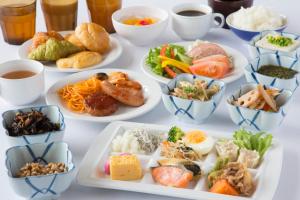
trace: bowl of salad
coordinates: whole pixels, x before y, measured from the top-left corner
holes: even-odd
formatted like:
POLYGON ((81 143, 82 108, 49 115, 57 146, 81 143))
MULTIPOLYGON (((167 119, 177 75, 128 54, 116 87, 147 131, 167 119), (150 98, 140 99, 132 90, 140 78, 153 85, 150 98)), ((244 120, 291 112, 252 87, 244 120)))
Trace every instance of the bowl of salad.
POLYGON ((166 85, 162 86, 162 98, 166 109, 173 115, 180 120, 189 123, 194 123, 198 124, 204 122, 213 114, 221 100, 224 94, 225 88, 225 82, 217 80, 206 77, 189 74, 184 73, 177 76, 173 79, 166 85))
POLYGON ((203 76, 224 81, 225 83, 229 83, 235 81, 243 76, 243 67, 247 65, 248 62, 246 57, 238 51, 224 45, 205 41, 197 40, 193 42, 182 42, 170 44, 164 44, 150 49, 147 55, 144 56, 142 66, 143 71, 149 76, 159 82, 167 84, 167 83, 178 75, 185 73, 195 75, 203 76))

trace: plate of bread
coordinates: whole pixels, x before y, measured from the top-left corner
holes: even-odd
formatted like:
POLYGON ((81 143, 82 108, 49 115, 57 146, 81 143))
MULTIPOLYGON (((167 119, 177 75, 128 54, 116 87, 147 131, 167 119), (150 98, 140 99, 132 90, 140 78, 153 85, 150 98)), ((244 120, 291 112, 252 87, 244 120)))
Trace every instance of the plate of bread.
POLYGON ((53 31, 45 32, 37 32, 32 39, 28 40, 20 46, 18 53, 21 59, 30 59, 39 61, 43 63, 46 71, 65 72, 75 72, 99 68, 112 63, 119 58, 122 53, 122 47, 119 41, 115 38, 110 36, 103 27, 94 23, 83 23, 78 25, 74 31, 69 31, 57 32, 53 31))

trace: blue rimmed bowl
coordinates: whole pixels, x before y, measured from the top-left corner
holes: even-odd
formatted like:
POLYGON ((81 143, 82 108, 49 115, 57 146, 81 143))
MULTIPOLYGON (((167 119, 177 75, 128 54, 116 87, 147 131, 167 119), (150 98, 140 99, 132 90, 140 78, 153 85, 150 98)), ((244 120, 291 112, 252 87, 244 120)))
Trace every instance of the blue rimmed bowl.
MULTIPOLYGON (((263 31, 253 31, 241 29, 237 27, 236 27, 232 24, 232 20, 234 12, 226 18, 226 22, 229 27, 233 33, 237 35, 237 36, 243 40, 248 41, 249 41, 255 36, 261 33, 263 31)), ((287 19, 286 17, 282 15, 281 17, 282 17, 284 21, 284 25, 273 30, 274 31, 280 31, 280 32, 284 30, 287 26, 287 19)))
POLYGON ((19 146, 31 144, 36 143, 46 143, 48 144, 55 141, 61 141, 63 138, 66 126, 65 125, 63 114, 61 112, 58 106, 48 105, 50 106, 31 107, 20 109, 14 110, 10 110, 3 113, 2 116, 3 120, 2 123, 5 130, 6 137, 10 146, 19 146), (42 134, 32 135, 14 136, 10 136, 8 132, 8 128, 12 123, 16 113, 21 112, 30 112, 32 109, 37 110, 41 112, 49 118, 52 123, 59 123, 60 125, 60 130, 58 131, 46 132, 42 134))
POLYGON ((6 151, 6 167, 10 184, 13 189, 17 195, 21 196, 27 199, 36 200, 49 200, 58 198, 61 193, 68 189, 75 175, 75 166, 72 160, 72 154, 68 147, 67 143, 59 142, 52 142, 54 143, 47 144, 43 143, 12 147, 6 151), (39 162, 45 164, 52 162, 63 162, 68 167, 68 171, 63 173, 46 175, 38 176, 31 176, 19 178, 16 176, 19 171, 21 167, 30 162, 39 162))
POLYGON ((225 83, 221 81, 213 79, 207 77, 199 76, 188 74, 180 74, 173 79, 166 85, 162 86, 162 97, 165 107, 171 114, 175 116, 180 120, 189 123, 203 123, 213 114, 221 100, 224 94, 225 88, 225 83), (180 81, 187 81, 193 83, 196 79, 208 81, 208 87, 212 86, 214 83, 220 87, 220 91, 216 94, 208 101, 193 100, 185 99, 181 98, 170 95, 170 93, 173 89, 177 87, 177 86, 180 81))
POLYGON ((267 65, 272 65, 285 67, 300 72, 300 63, 299 59, 291 57, 281 55, 277 54, 261 54, 260 56, 250 61, 248 65, 244 69, 247 82, 260 83, 265 85, 269 85, 280 89, 285 89, 290 90, 294 92, 299 85, 300 75, 299 73, 294 76, 293 78, 289 79, 284 79, 276 78, 264 75, 261 74, 257 72, 262 66, 267 65))
MULTIPOLYGON (((288 56, 296 58, 298 58, 300 53, 300 47, 299 47, 295 50, 291 52, 277 51, 269 49, 258 47, 255 46, 256 42, 260 40, 265 36, 268 34, 278 34, 278 32, 274 31, 266 31, 262 32, 258 35, 252 38, 250 42, 248 44, 248 49, 249 53, 252 58, 255 58, 261 55, 262 54, 269 53, 280 54, 278 55, 288 56)), ((291 38, 295 40, 300 40, 300 36, 295 34, 284 32, 280 32, 280 33, 282 36, 291 38)))
MULTIPOLYGON (((248 92, 256 88, 258 84, 245 84, 240 87, 237 91, 227 98, 227 105, 231 119, 237 125, 243 128, 258 131, 266 131, 274 129, 278 127, 282 122, 287 112, 289 101, 293 93, 289 90, 280 90, 280 94, 274 99, 279 107, 279 112, 269 112, 261 110, 251 109, 239 106, 233 105, 232 102, 248 92)), ((270 88, 270 86, 263 85, 264 88, 270 88)))

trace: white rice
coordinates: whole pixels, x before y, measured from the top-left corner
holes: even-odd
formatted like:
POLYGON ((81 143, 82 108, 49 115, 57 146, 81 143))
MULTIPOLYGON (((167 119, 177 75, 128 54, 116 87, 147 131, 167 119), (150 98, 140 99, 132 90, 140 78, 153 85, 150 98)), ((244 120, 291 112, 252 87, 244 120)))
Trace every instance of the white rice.
POLYGON ((254 31, 256 31, 273 30, 280 27, 284 25, 284 19, 277 13, 265 7, 261 6, 254 6, 246 9, 242 7, 240 10, 233 14, 232 21, 231 20, 232 25, 240 29, 254 31))

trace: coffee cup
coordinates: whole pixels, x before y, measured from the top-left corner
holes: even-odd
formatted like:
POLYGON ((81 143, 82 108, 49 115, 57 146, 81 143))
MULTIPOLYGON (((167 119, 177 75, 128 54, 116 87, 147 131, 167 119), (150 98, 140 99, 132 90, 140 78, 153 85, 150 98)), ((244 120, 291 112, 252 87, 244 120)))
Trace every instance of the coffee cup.
POLYGON ((38 99, 44 91, 44 66, 39 62, 31 60, 24 60, 14 60, 10 61, 0 64, 0 96, 6 101, 11 104, 16 105, 23 105, 31 103, 38 99))
POLYGON ((185 3, 174 6, 171 11, 172 21, 172 25, 173 29, 177 35, 181 38, 185 40, 193 40, 201 38, 206 35, 211 28, 219 28, 224 26, 225 20, 223 15, 219 13, 213 13, 212 8, 206 5, 197 3, 185 3), (216 22, 216 18, 219 18, 220 23, 216 22))

